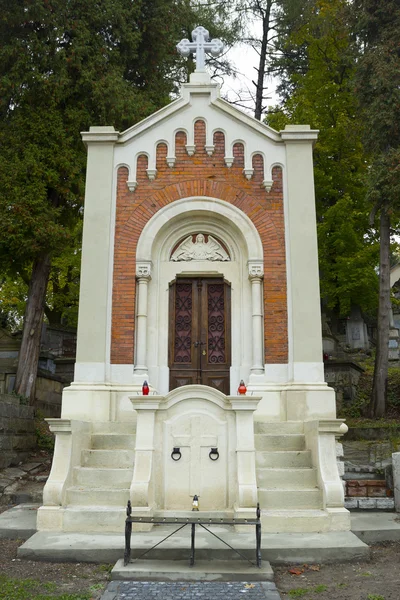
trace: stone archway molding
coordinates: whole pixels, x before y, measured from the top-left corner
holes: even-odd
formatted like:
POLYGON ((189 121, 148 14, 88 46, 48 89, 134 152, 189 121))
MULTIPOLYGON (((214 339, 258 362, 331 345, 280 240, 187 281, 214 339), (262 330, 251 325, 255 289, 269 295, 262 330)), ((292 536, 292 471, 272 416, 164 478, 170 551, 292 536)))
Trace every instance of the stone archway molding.
POLYGON ((249 264, 254 261, 263 266, 263 250, 260 237, 255 226, 247 215, 237 207, 225 201, 210 197, 189 197, 175 201, 159 210, 148 222, 143 229, 138 241, 136 259, 137 264, 150 262, 152 258, 152 249, 154 241, 158 238, 163 229, 172 228, 174 220, 181 220, 186 213, 203 213, 209 217, 214 213, 224 220, 229 228, 244 239, 247 246, 247 253, 249 264))

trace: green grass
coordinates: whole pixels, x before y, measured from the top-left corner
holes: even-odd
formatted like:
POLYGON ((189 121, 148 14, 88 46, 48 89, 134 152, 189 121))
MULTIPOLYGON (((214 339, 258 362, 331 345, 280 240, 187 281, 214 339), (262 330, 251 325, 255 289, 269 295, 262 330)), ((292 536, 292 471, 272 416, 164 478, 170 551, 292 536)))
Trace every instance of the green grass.
POLYGON ((321 585, 317 585, 313 590, 314 593, 322 593, 328 589, 328 587, 327 585, 319 584, 321 585))
POLYGON ((107 573, 109 574, 113 568, 113 564, 100 564, 96 569, 97 572, 102 573, 107 573))
POLYGON ((58 585, 55 583, 42 582, 30 579, 20 580, 10 578, 4 575, 0 575, 0 596, 1 600, 51 600, 55 599, 60 600, 90 600, 92 596, 91 592, 75 594, 50 594, 47 592, 56 592, 58 585))
POLYGON ((369 594, 368 593, 367 600, 385 600, 384 596, 381 595, 369 594))
POLYGON ((295 598, 301 597, 309 593, 310 591, 309 589, 305 588, 297 588, 289 591, 288 593, 290 597, 295 598))

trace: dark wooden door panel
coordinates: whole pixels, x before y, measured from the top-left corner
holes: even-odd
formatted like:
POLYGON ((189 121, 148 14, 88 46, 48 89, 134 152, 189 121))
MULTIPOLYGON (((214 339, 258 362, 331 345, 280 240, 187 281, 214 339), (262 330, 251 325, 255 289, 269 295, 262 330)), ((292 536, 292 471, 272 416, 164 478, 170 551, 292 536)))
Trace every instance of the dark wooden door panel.
POLYGON ((230 333, 230 286, 220 278, 189 278, 179 279, 170 286, 170 320, 169 345, 170 390, 183 385, 198 384, 209 385, 229 395, 229 372, 231 360, 230 333))

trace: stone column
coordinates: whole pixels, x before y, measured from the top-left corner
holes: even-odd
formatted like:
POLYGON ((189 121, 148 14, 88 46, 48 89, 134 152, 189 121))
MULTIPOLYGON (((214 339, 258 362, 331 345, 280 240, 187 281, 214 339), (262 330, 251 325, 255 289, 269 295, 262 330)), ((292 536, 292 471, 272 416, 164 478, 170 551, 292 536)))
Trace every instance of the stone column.
POLYGON ((260 374, 264 373, 263 340, 263 334, 264 330, 263 325, 263 291, 262 287, 263 273, 262 266, 258 264, 249 264, 249 278, 251 282, 252 310, 252 345, 253 351, 251 373, 254 374, 260 374))
POLYGON ((289 351, 293 367, 293 380, 299 382, 324 382, 324 375, 322 357, 322 342, 318 258, 312 148, 313 143, 317 138, 318 131, 311 130, 309 125, 288 125, 280 134, 286 146, 287 167, 286 165, 287 189, 285 201, 287 246, 289 309, 289 322, 291 326, 289 333, 289 351))
POLYGON ((75 377, 75 381, 102 383, 106 379, 106 365, 109 361, 107 342, 107 332, 110 328, 109 318, 110 308, 109 288, 111 275, 109 266, 112 228, 112 191, 114 171, 113 161, 115 144, 118 140, 119 134, 113 127, 91 127, 89 132, 83 132, 82 138, 88 149, 85 198, 80 290, 75 377))
POLYGON ((136 349, 135 374, 147 374, 147 328, 148 306, 148 285, 151 278, 151 264, 139 263, 136 268, 137 284, 137 304, 136 337, 136 349))

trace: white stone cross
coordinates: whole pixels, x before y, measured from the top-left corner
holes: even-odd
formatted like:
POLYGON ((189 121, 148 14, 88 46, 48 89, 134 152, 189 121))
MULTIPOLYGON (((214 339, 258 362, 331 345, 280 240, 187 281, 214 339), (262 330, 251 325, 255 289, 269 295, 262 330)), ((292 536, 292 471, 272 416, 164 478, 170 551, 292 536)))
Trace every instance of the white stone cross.
POLYGON ((195 53, 196 57, 196 72, 205 72, 205 53, 207 52, 211 54, 215 57, 221 54, 224 47, 222 41, 216 38, 209 41, 209 32, 204 27, 200 26, 192 30, 192 37, 194 41, 190 42, 188 39, 184 39, 179 42, 176 47, 179 53, 186 57, 190 55, 190 53, 195 53))

